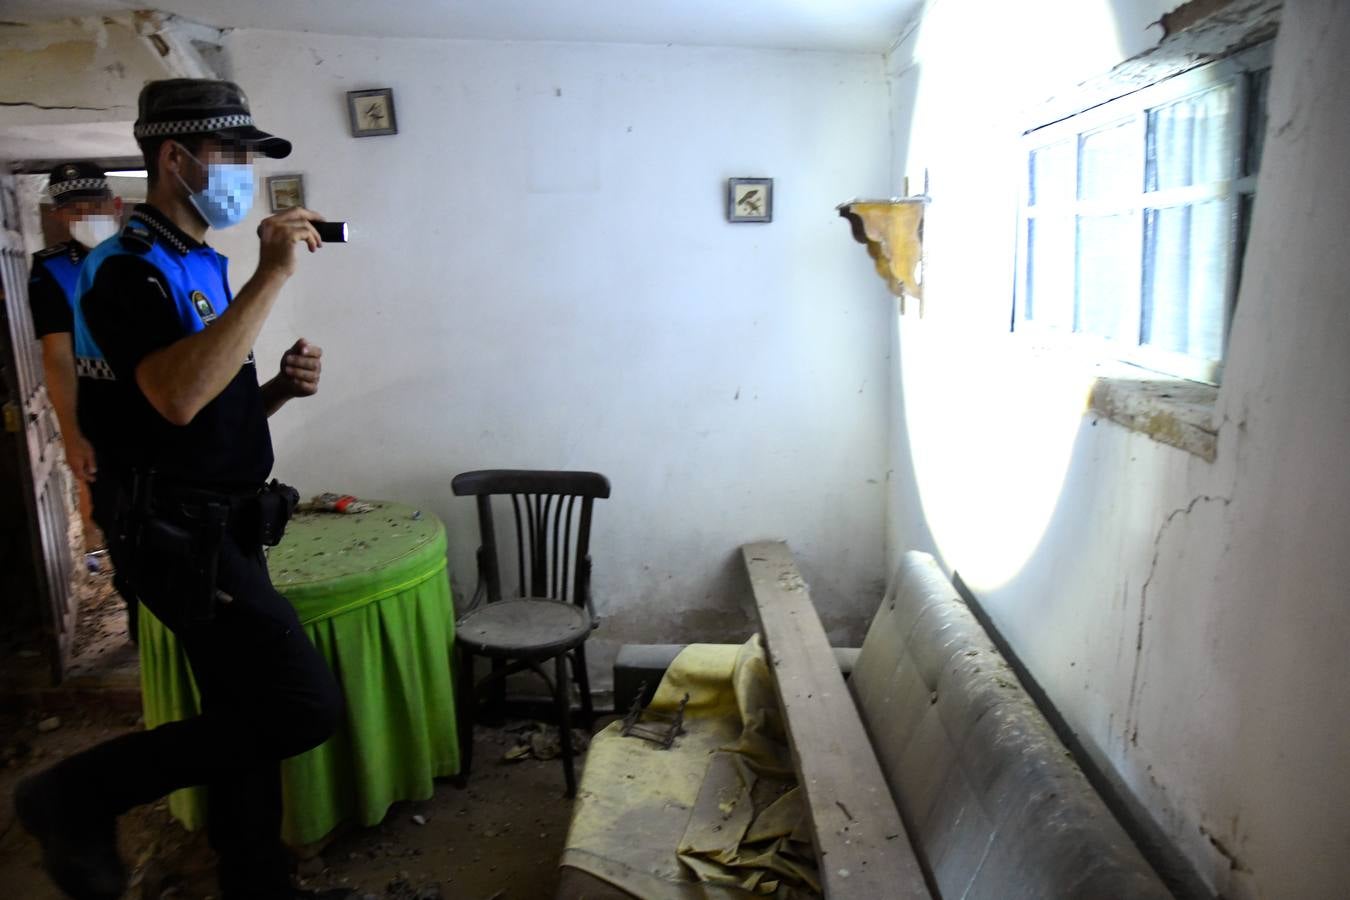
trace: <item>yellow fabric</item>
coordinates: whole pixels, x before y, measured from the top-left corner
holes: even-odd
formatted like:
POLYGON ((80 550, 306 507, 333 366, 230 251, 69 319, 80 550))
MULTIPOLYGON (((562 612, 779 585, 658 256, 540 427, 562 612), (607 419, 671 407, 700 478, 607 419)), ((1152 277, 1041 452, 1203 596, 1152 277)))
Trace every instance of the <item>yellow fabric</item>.
POLYGON ((622 722, 615 722, 598 734, 591 745, 562 861, 646 900, 719 900, 762 896, 785 900, 820 896, 808 844, 791 839, 802 831, 803 812, 783 735, 781 715, 759 636, 742 645, 690 645, 674 660, 649 709, 671 712, 688 692, 684 732, 669 751, 649 742, 622 736, 622 722))

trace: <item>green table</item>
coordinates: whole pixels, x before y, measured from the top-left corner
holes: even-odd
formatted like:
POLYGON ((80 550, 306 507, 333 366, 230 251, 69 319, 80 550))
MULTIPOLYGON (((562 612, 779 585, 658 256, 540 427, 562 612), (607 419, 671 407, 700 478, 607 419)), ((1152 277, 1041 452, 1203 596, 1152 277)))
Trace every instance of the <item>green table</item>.
MULTIPOLYGON (((269 551, 269 568, 276 588, 291 601, 307 633, 336 675, 346 697, 346 720, 327 743, 282 763, 285 804, 282 836, 293 846, 316 842, 342 821, 376 825, 394 801, 430 798, 434 778, 458 773, 459 761, 452 682, 453 611, 446 569, 445 529, 435 516, 395 503, 375 502, 375 510, 364 514, 301 513, 289 524, 283 543, 269 551)), ((139 628, 143 705, 146 728, 197 714, 200 705, 186 658, 172 633, 143 607, 139 628)), ((195 788, 177 792, 170 799, 171 812, 191 830, 205 823, 205 789, 195 788)))

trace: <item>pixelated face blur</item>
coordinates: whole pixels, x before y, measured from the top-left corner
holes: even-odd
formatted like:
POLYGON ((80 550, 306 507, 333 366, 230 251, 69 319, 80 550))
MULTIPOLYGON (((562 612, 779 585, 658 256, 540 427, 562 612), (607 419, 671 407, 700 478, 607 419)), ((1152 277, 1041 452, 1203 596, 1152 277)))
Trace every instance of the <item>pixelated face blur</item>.
POLYGON ((188 163, 180 169, 183 179, 190 185, 192 190, 203 190, 206 185, 208 171, 211 166, 226 165, 250 165, 258 158, 258 154, 240 145, 227 143, 215 138, 204 139, 194 155, 186 146, 181 148, 187 156, 188 163))
POLYGON ((68 226, 75 221, 100 217, 118 217, 120 213, 122 204, 120 198, 113 197, 96 199, 82 199, 62 204, 55 208, 56 215, 61 222, 68 226))
MULTIPOLYGON (((208 226, 217 229, 227 228, 239 223, 247 216, 253 204, 254 180, 252 162, 256 154, 244 148, 208 139, 201 144, 198 155, 180 145, 183 154, 195 164, 196 171, 187 173, 196 176, 190 181, 179 174, 178 178, 188 193, 187 199, 208 226)), ((184 166, 190 171, 194 166, 184 166)))

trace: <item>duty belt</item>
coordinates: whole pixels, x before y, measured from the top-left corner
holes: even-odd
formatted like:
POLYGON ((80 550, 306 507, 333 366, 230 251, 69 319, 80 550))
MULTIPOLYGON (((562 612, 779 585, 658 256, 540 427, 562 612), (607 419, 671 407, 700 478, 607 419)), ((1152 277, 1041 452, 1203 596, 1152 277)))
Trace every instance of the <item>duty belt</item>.
POLYGON ((254 489, 240 490, 222 490, 155 480, 151 479, 148 497, 149 513, 190 525, 195 522, 220 520, 227 531, 243 544, 256 543, 273 547, 281 541, 286 525, 298 504, 299 494, 295 489, 276 480, 254 489))

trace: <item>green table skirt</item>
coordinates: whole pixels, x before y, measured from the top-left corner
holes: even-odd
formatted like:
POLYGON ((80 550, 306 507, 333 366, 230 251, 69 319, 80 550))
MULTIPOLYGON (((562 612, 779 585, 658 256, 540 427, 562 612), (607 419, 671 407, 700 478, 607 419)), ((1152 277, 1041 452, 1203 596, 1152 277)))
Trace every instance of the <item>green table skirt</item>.
MULTIPOLYGON (((452 681, 453 611, 445 563, 445 533, 440 529, 421 572, 402 569, 395 584, 370 584, 334 597, 328 611, 318 612, 312 603, 305 604, 302 626, 337 677, 346 701, 346 718, 335 735, 319 747, 282 763, 284 800, 283 839, 294 846, 317 842, 342 821, 377 825, 394 801, 428 799, 434 791, 433 779, 458 773, 459 760, 452 681)), ((146 728, 196 715, 201 707, 187 660, 172 632, 142 606, 139 629, 143 705, 146 728)), ((205 788, 176 791, 170 798, 170 811, 191 831, 205 824, 205 788)))

